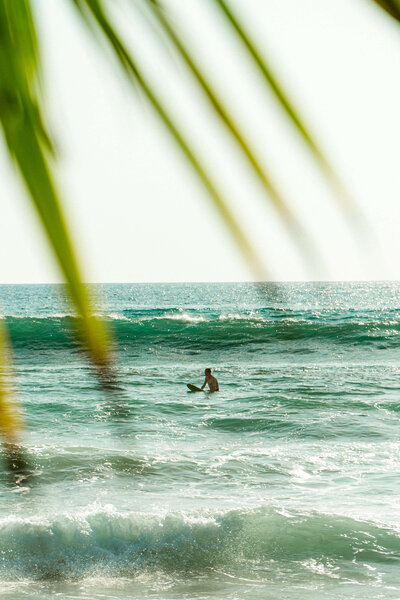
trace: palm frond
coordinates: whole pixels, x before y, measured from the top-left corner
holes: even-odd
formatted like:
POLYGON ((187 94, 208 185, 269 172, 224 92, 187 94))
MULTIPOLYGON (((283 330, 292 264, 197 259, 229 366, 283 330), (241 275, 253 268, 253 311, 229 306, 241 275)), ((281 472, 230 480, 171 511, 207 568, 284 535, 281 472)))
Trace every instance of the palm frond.
POLYGON ((274 181, 271 173, 266 170, 243 130, 231 115, 229 110, 220 99, 205 75, 202 71, 193 55, 183 41, 177 30, 166 16, 165 9, 158 0, 147 0, 159 22, 182 58, 208 100, 210 105, 220 120, 238 145, 248 163, 263 187, 268 201, 272 202, 280 217, 292 237, 297 243, 300 250, 309 261, 315 261, 317 253, 308 236, 274 181))
POLYGON ((330 184, 335 193, 335 196, 345 214, 351 219, 354 225, 359 225, 359 212, 356 206, 339 177, 333 168, 309 129, 305 124, 305 120, 300 116, 300 112, 295 107, 293 101, 289 99, 289 95, 285 91, 265 59, 261 54, 239 20, 229 7, 225 0, 213 0, 226 19, 230 27, 237 35, 249 54, 283 110, 296 129, 311 152, 324 175, 330 184))
POLYGON ((46 154, 52 148, 43 123, 38 95, 38 46, 30 6, 28 0, 0 0, 1 41, 0 46, 0 121, 9 152, 16 165, 29 193, 60 267, 69 287, 70 296, 78 315, 78 333, 91 358, 104 375, 110 362, 108 335, 101 322, 93 317, 87 292, 82 283, 79 270, 46 154))
POLYGON ((26 483, 29 477, 29 469, 23 445, 21 444, 25 425, 21 406, 14 385, 15 379, 13 371, 12 357, 7 328, 3 319, 0 319, 0 434, 3 441, 3 454, 7 473, 10 478, 11 483, 16 484, 26 483))
POLYGON ((13 385, 14 380, 10 346, 8 338, 8 333, 3 319, 0 319, 0 430, 3 440, 10 446, 15 446, 21 441, 22 433, 24 428, 21 410, 13 385))
POLYGON ((400 21, 400 1, 398 0, 372 0, 387 12, 394 18, 399 21, 400 21))
POLYGON ((105 12, 101 0, 71 0, 78 9, 79 13, 90 26, 93 31, 94 22, 100 31, 104 34, 105 38, 114 52, 129 81, 138 85, 183 154, 201 182, 206 189, 213 204, 247 261, 256 279, 264 279, 266 275, 265 267, 256 252, 222 194, 219 190, 194 150, 181 131, 173 118, 168 112, 163 103, 151 86, 139 68, 131 54, 126 47, 115 30, 105 12))

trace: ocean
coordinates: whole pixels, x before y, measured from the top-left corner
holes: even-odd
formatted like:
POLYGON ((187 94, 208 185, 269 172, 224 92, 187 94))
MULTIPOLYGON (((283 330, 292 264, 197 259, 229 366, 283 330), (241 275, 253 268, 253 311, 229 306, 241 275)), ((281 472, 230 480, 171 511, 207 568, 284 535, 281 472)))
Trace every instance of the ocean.
POLYGON ((213 600, 400 599, 400 282, 356 283, 111 284, 91 286, 101 299, 101 313, 114 333, 117 383, 109 390, 102 388, 71 333, 72 312, 65 300, 63 286, 31 285, 0 285, 0 302, 12 341, 18 393, 25 412, 24 446, 29 475, 14 484, 3 458, 0 474, 0 591, 2 600, 94 599, 213 600), (220 393, 190 393, 185 384, 203 385, 205 367, 211 367, 220 384, 220 393))

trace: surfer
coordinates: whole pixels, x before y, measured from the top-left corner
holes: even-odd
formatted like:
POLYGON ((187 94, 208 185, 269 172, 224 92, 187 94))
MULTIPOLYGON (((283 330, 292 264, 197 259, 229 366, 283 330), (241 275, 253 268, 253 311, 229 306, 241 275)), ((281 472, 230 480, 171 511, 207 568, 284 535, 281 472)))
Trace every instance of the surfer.
POLYGON ((207 384, 208 384, 209 390, 210 392, 214 392, 219 391, 219 387, 218 380, 211 373, 211 368, 206 368, 205 371, 205 380, 203 386, 201 387, 202 391, 206 385, 207 384))

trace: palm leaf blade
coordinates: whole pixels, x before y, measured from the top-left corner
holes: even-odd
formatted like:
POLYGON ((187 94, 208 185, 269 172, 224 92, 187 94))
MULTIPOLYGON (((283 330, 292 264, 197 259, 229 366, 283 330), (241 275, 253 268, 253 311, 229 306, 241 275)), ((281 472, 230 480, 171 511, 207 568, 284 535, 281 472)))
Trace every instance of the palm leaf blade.
POLYGON ((0 45, 0 70, 2 74, 0 81, 0 121, 9 152, 17 167, 29 193, 64 276, 69 286, 70 297, 79 316, 78 331, 81 339, 94 363, 103 370, 109 362, 108 337, 101 323, 92 317, 90 303, 85 289, 82 283, 79 271, 57 193, 45 154, 50 148, 49 138, 44 127, 39 106, 38 93, 38 53, 35 30, 28 0, 0 0, 0 22, 2 30, 0 45))
POLYGON ((236 142, 263 187, 268 199, 272 202, 281 219, 291 235, 296 241, 301 252, 310 260, 314 261, 317 254, 301 224, 291 209, 275 183, 272 176, 268 173, 248 141, 246 135, 224 105, 200 68, 174 27, 166 17, 164 9, 157 0, 147 0, 154 14, 188 67, 217 115, 236 142))
POLYGON ((321 170, 335 192, 336 197, 346 214, 352 218, 359 215, 357 210, 345 187, 321 149, 309 131, 305 124, 303 119, 299 116, 299 112, 294 106, 288 95, 283 89, 264 58, 263 58, 253 42, 224 0, 214 0, 231 27, 236 33, 269 86, 282 108, 289 118, 307 146, 313 155, 321 170))
POLYGON ((397 0, 372 0, 376 3, 387 12, 394 18, 399 21, 400 21, 400 2, 397 0))
POLYGON ((13 389, 13 375, 11 354, 7 330, 3 319, 0 319, 0 431, 5 442, 10 446, 14 446, 20 442, 23 429, 23 421, 20 408, 17 397, 13 389))
MULTIPOLYGON (((213 204, 248 263, 256 278, 264 279, 266 275, 265 268, 236 218, 199 159, 172 118, 164 107, 161 101, 143 75, 127 49, 112 26, 104 11, 100 0, 72 0, 82 17, 87 21, 90 13, 104 35, 114 52, 123 69, 131 82, 136 82, 170 134, 186 158, 199 179, 208 192, 209 197, 213 204)), ((89 20, 89 25, 93 25, 89 20)))

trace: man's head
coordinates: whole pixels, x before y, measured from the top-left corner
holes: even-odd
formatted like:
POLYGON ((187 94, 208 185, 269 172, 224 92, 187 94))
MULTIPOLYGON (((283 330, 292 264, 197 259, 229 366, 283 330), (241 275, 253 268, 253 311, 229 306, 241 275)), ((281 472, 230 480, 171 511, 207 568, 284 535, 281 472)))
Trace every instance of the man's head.
POLYGON ((205 371, 205 376, 207 376, 211 375, 211 368, 206 368, 205 371))

